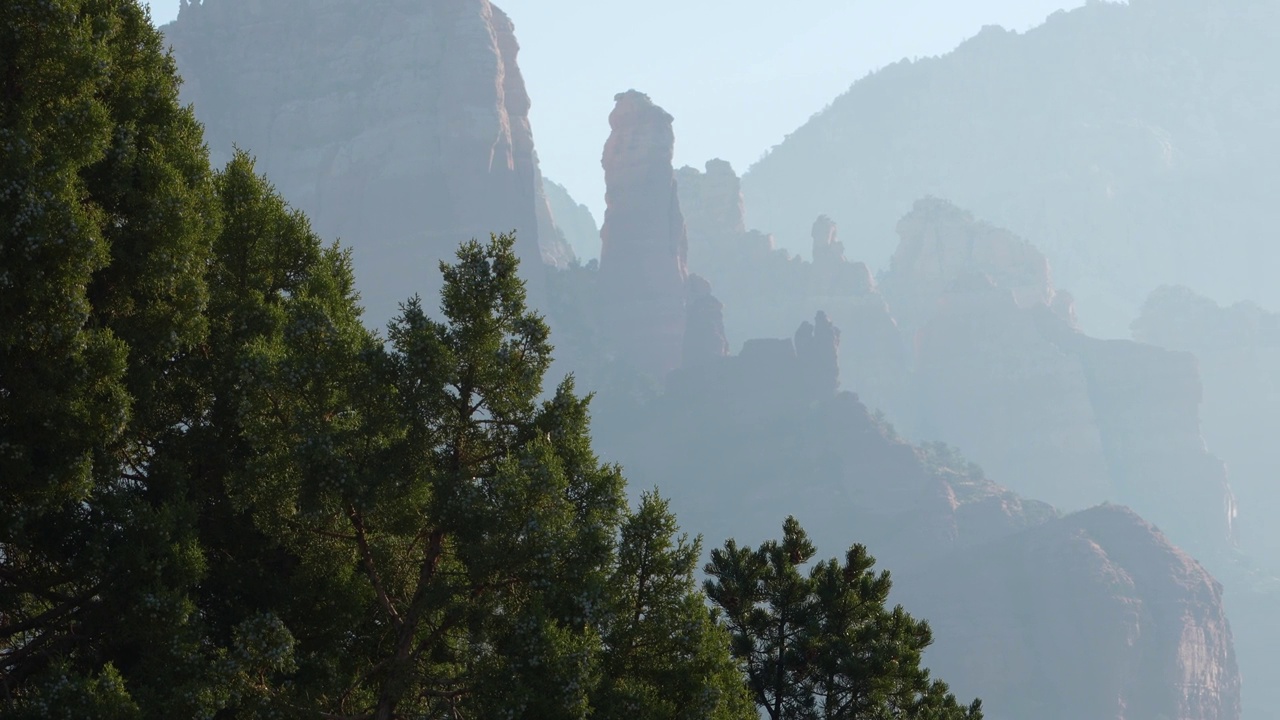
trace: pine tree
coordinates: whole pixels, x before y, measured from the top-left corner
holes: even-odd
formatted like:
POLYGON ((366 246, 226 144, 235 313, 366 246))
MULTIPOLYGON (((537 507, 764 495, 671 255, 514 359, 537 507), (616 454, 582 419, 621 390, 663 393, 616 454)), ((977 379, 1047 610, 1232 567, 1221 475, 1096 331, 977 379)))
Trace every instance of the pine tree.
POLYGON ((814 565, 806 576, 800 571, 817 553, 798 521, 789 517, 784 524, 782 541, 767 541, 757 549, 739 548, 733 540, 713 552, 705 570, 710 579, 704 584, 708 598, 722 611, 733 640, 733 653, 746 664, 748 686, 757 704, 774 720, 875 720, 898 717, 907 720, 981 720, 980 701, 966 707, 959 704, 943 682, 930 679, 928 670, 920 666, 924 649, 933 641, 928 625, 909 616, 901 607, 886 608, 891 585, 889 572, 873 573, 874 560, 861 545, 852 546, 843 563, 833 559, 814 565))
POLYGON ((715 621, 694 578, 701 552, 701 539, 680 535, 675 516, 670 512, 668 502, 655 492, 642 494, 638 509, 628 513, 621 530, 617 567, 610 582, 614 605, 613 617, 605 626, 604 679, 596 705, 597 717, 638 720, 753 719, 757 716, 742 683, 741 670, 728 654, 728 635, 715 621))

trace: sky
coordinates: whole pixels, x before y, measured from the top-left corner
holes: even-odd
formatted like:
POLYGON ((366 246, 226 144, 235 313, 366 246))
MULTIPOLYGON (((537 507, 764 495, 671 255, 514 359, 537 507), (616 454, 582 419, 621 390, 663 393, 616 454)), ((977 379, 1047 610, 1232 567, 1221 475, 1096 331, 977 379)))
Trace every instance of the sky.
MULTIPOLYGON (((805 0, 651 0, 623 3, 610 0, 503 0, 497 3, 512 17, 521 49, 517 59, 533 102, 531 120, 544 175, 564 185, 578 202, 588 205, 599 223, 603 218, 604 186, 600 157, 609 132, 607 120, 615 94, 632 88, 644 92, 675 117, 675 164, 702 167, 708 158, 725 158, 740 173, 865 74, 899 60, 945 53, 988 24, 1021 31, 1039 24, 1052 12, 1084 3, 1071 0, 805 0)), ((179 0, 152 0, 152 20, 161 25, 176 16, 179 0)))

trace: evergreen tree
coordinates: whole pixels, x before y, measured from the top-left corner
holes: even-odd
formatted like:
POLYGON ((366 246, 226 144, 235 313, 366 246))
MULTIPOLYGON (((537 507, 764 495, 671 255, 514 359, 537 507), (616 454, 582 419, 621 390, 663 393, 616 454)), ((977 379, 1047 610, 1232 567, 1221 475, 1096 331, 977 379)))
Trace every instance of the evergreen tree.
POLYGON ((507 713, 543 717, 586 717, 599 672, 600 624, 623 500, 621 474, 594 458, 587 432, 586 400, 575 397, 570 379, 546 402, 537 401, 550 354, 545 323, 526 309, 510 235, 462 247, 457 264, 444 266, 443 321, 432 320, 413 299, 392 327, 386 352, 361 327, 345 269, 341 281, 286 293, 277 289, 278 322, 244 343, 232 366, 245 396, 235 404, 247 459, 226 481, 231 513, 248 512, 267 543, 285 550, 297 579, 321 584, 327 592, 278 613, 294 636, 300 672, 276 699, 280 705, 383 718, 507 713))
MULTIPOLYGON (((384 339, 363 327, 348 252, 322 242, 239 152, 222 172, 210 172, 198 123, 177 101, 178 78, 144 9, 134 0, 11 0, 0 9, 0 336, 0 714, 17 718, 328 717, 747 718, 754 713, 728 642, 744 647, 744 618, 726 607, 731 633, 717 624, 692 580, 700 545, 679 533, 665 501, 651 494, 627 512, 620 469, 600 463, 590 445, 588 404, 568 378, 544 399, 551 350, 546 323, 528 310, 510 235, 463 245, 454 264, 441 264, 445 279, 438 320, 411 299, 384 339)), ((867 692, 852 648, 880 647, 913 669, 928 630, 902 613, 870 627, 839 578, 793 572, 805 560, 741 560, 787 619, 778 652, 784 682, 765 687, 756 670, 771 648, 758 632, 758 652, 744 657, 757 698, 787 697, 777 707, 852 709, 867 692)), ((875 685, 875 698, 951 718, 952 699, 910 671, 899 684, 875 685)))
POLYGON ((203 339, 204 268, 214 223, 210 174, 198 124, 177 102, 177 78, 145 11, 135 2, 15 1, 0 6, 0 142, 5 160, 0 170, 0 496, 0 680, 13 711, 47 718, 56 712, 121 717, 164 705, 170 713, 198 716, 209 708, 205 691, 214 653, 202 643, 188 589, 200 576, 202 563, 184 488, 158 472, 153 460, 185 420, 177 362, 203 339))
POLYGON ((959 704, 942 681, 930 680, 928 670, 920 666, 923 651, 933 640, 927 623, 911 618, 901 607, 886 608, 891 583, 888 572, 873 573, 874 560, 861 545, 852 546, 843 563, 833 559, 814 565, 806 576, 801 571, 817 553, 798 521, 789 517, 784 524, 782 541, 767 541, 757 549, 739 548, 733 540, 713 552, 705 570, 710 579, 704 584, 708 598, 722 611, 732 638, 734 654, 746 664, 748 686, 757 705, 773 720, 879 720, 886 717, 907 720, 981 720, 981 704, 976 699, 968 708, 959 704))
POLYGON ((694 577, 701 551, 701 541, 681 534, 667 501, 654 492, 643 494, 638 508, 628 514, 622 526, 618 562, 610 584, 615 603, 612 619, 605 625, 604 679, 596 709, 598 717, 640 720, 753 719, 757 716, 743 685, 740 669, 727 653, 728 637, 709 611, 694 577))

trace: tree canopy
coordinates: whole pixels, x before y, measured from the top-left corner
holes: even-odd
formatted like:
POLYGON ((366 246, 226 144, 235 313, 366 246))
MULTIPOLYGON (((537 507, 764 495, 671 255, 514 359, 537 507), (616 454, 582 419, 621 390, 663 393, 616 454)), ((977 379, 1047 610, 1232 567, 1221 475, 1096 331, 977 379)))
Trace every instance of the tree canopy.
POLYGON ((732 636, 733 653, 745 664, 748 685, 755 702, 774 720, 877 720, 881 718, 927 718, 931 720, 981 720, 981 703, 976 700, 968 707, 960 705, 942 681, 932 680, 921 664, 923 651, 933 640, 927 623, 913 619, 902 607, 886 607, 891 584, 888 571, 873 572, 874 560, 860 544, 850 547, 843 562, 833 559, 813 564, 806 575, 801 569, 812 561, 817 551, 798 522, 790 516, 784 524, 782 540, 769 540, 756 549, 741 548, 732 540, 711 553, 705 586, 707 597, 721 610, 732 636))
MULTIPOLYGON (((130 0, 12 0, 0 11, 0 448, 0 715, 17 718, 704 718, 740 720, 757 717, 752 700, 790 712, 822 692, 829 707, 856 707, 864 674, 885 671, 882 645, 912 669, 928 629, 897 611, 886 624, 847 605, 868 582, 867 601, 880 602, 879 581, 846 582, 836 565, 802 582, 792 566, 741 556, 760 587, 770 587, 769 565, 812 619, 799 631, 823 672, 795 666, 791 646, 778 648, 786 687, 759 679, 768 643, 716 585, 707 587, 725 612, 722 623, 696 582, 701 542, 684 534, 657 491, 628 504, 621 468, 602 462, 591 448, 589 404, 569 376, 548 392, 543 383, 553 356, 547 324, 528 308, 510 233, 464 244, 440 269, 445 281, 437 313, 412 297, 383 335, 364 327, 348 251, 322 241, 240 152, 221 171, 210 168, 199 124, 178 102, 176 73, 143 7, 130 0)), ((904 682, 873 684, 873 692, 924 718, 945 705, 913 668, 904 682)))

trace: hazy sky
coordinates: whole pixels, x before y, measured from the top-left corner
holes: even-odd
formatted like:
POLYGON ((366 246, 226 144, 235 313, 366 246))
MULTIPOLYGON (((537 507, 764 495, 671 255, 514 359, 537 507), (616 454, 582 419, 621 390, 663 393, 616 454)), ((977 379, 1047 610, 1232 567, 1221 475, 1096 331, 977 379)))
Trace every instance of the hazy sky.
MULTIPOLYGON (((615 93, 633 88, 645 92, 675 117, 676 164, 701 167, 708 158, 727 158, 739 173, 866 73, 902 58, 942 54, 989 23, 1020 31, 1040 23, 1054 10, 1084 4, 1075 0, 792 0, 656 0, 626 3, 600 0, 507 0, 496 3, 512 17, 521 46, 519 62, 533 101, 532 123, 544 174, 562 184, 602 220, 604 186, 600 159, 615 93)), ((152 0, 155 23, 162 24, 175 17, 179 0, 152 0)))

